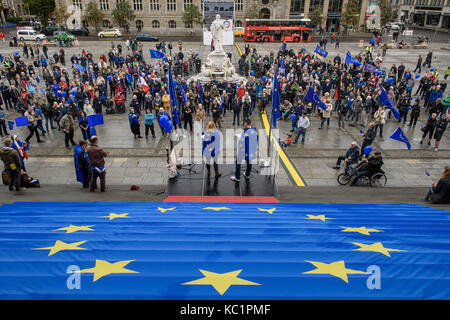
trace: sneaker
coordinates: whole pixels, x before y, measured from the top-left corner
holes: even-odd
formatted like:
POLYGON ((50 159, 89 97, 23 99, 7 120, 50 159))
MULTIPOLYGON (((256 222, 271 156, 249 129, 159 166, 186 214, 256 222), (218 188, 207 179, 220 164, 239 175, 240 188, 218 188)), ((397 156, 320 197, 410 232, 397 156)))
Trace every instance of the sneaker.
POLYGON ((419 144, 423 144, 423 140, 419 142, 421 143, 419 144))
POLYGON ((438 152, 438 148, 435 148, 434 151, 437 152, 438 152))
POLYGON ((429 147, 431 145, 429 141, 428 144, 429 147))
POLYGON ((344 128, 341 130, 344 132, 346 132, 346 129, 344 128))
POLYGON ((340 166, 334 166, 331 168, 338 170, 340 170, 340 166))
POLYGON ((232 176, 229 178, 233 181, 238 182, 241 181, 235 177, 236 176, 232 176))
POLYGON ((243 174, 244 178, 248 180, 249 178, 250 180, 250 176, 247 176, 244 172, 243 174))

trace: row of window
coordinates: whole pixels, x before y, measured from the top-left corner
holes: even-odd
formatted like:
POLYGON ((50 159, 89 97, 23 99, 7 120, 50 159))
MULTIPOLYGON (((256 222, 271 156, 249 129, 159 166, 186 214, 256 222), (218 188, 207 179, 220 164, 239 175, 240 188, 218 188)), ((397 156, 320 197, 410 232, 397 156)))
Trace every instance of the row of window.
MULTIPOLYGON (((161 27, 160 22, 157 20, 153 20, 151 24, 151 25, 153 29, 157 29, 161 27)), ((169 21, 168 22, 168 28, 173 29, 177 27, 176 22, 177 21, 171 20, 169 21)), ((104 28, 112 28, 112 25, 110 21, 105 19, 102 24, 104 28)), ((145 23, 141 20, 136 20, 136 28, 143 28, 145 23)), ((235 21, 235 26, 238 27, 242 27, 243 25, 242 21, 237 20, 239 21, 235 21)), ((83 20, 82 22, 84 27, 89 27, 88 23, 87 22, 83 20)), ((192 24, 185 24, 185 28, 192 28, 192 24)))
POLYGON ((391 3, 397 5, 401 5, 399 4, 406 5, 426 6, 435 7, 443 7, 445 6, 443 5, 450 6, 450 0, 391 0, 391 3))
MULTIPOLYGON (((144 2, 149 1, 149 11, 159 11, 161 8, 160 2, 164 0, 132 0, 132 6, 135 11, 144 11, 144 2)), ((165 0, 167 4, 167 11, 177 11, 177 0, 165 0)), ((109 0, 99 0, 99 8, 106 11, 110 10, 109 0)), ((235 0, 236 11, 243 11, 244 7, 244 0, 235 0)), ((72 0, 73 6, 78 8, 81 10, 83 9, 83 5, 82 0, 72 0)), ((189 6, 194 4, 194 0, 184 0, 183 5, 184 11, 189 6)), ((203 10, 203 0, 201 0, 201 10, 203 10)), ((263 2, 268 2, 268 0, 263 0, 263 2)), ((119 0, 116 0, 116 4, 119 0)))

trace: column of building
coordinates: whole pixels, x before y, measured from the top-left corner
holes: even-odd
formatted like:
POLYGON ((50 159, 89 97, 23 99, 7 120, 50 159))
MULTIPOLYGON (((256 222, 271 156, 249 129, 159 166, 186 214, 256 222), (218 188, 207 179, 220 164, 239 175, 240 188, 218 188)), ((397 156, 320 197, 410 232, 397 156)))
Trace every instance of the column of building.
POLYGON ((361 7, 360 15, 359 19, 359 23, 356 29, 359 30, 360 30, 360 26, 364 24, 365 18, 365 12, 366 14, 368 0, 362 0, 361 7))
POLYGON ((327 19, 329 4, 330 0, 324 0, 323 12, 322 25, 322 29, 326 30, 327 19))
POLYGON ((309 15, 310 7, 310 0, 305 0, 304 11, 304 18, 307 19, 308 19, 309 15))

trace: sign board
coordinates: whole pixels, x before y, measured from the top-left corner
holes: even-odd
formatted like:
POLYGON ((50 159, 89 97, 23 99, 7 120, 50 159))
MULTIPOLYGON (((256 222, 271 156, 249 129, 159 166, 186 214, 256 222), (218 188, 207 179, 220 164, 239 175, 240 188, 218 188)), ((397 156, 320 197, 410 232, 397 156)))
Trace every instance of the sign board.
MULTIPOLYGON (((231 20, 220 20, 222 21, 224 25, 224 29, 222 33, 222 45, 234 45, 234 40, 233 21, 231 20)), ((211 45, 212 37, 211 32, 208 30, 203 30, 203 39, 204 45, 211 45)))
POLYGON ((412 36, 413 34, 413 30, 407 30, 403 31, 403 36, 412 36))
POLYGON ((216 14, 219 14, 222 21, 224 25, 224 29, 222 33, 223 39, 222 45, 234 45, 234 0, 204 0, 203 9, 203 41, 204 45, 211 45, 212 36, 210 30, 211 24, 216 18, 216 14))

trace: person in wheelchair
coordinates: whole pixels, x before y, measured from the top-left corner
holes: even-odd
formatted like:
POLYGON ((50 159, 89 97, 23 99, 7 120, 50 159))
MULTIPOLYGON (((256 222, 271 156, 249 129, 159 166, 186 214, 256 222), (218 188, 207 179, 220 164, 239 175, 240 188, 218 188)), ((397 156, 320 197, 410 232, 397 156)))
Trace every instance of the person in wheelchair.
POLYGON ((360 154, 359 145, 358 147, 357 142, 353 141, 345 156, 339 156, 337 160, 336 164, 337 165, 332 168, 339 170, 341 162, 344 161, 345 165, 345 172, 349 166, 354 163, 357 162, 360 154))
POLYGON ((358 168, 358 172, 353 180, 351 184, 351 186, 353 186, 357 184, 361 177, 366 176, 370 178, 371 176, 380 171, 382 166, 384 163, 381 154, 381 152, 377 151, 376 151, 373 156, 369 158, 365 158, 362 160, 363 164, 358 168))

